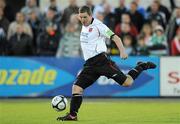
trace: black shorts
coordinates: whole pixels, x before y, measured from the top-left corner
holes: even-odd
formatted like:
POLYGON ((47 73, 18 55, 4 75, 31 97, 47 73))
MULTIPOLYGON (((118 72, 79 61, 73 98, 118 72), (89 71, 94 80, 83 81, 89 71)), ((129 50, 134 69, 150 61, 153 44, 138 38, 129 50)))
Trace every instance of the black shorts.
POLYGON ((105 76, 113 79, 121 85, 125 82, 126 78, 127 78, 125 74, 121 72, 121 71, 115 63, 110 59, 106 53, 102 53, 98 55, 89 59, 86 62, 83 69, 78 76, 76 81, 75 81, 74 85, 77 85, 84 89, 85 89, 91 85, 101 76, 105 76))

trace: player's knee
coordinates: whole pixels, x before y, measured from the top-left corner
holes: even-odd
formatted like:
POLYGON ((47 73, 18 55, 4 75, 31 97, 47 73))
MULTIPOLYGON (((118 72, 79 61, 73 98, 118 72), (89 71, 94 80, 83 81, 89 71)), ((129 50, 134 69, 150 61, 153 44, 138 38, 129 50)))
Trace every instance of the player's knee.
POLYGON ((128 87, 132 86, 133 82, 133 78, 131 76, 127 75, 127 79, 125 81, 122 86, 127 87, 128 87))
POLYGON ((83 94, 83 88, 81 88, 81 87, 77 85, 73 85, 72 90, 72 94, 83 94))

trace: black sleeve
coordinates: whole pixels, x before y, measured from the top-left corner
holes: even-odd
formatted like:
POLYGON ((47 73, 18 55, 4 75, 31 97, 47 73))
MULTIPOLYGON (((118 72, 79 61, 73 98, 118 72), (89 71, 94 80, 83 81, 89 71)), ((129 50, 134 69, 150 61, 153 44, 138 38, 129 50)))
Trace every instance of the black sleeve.
POLYGON ((110 37, 110 40, 112 40, 112 39, 115 35, 116 34, 112 34, 110 37))

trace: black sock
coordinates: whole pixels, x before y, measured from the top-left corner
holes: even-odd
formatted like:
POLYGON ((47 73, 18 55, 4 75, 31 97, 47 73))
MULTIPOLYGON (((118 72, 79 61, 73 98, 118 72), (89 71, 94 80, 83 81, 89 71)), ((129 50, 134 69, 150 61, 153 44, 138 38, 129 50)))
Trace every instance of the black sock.
POLYGON ((81 105, 82 101, 82 95, 80 94, 73 94, 72 99, 71 97, 70 109, 70 113, 72 116, 76 116, 81 105))
POLYGON ((140 66, 136 66, 136 67, 128 72, 128 76, 129 74, 133 79, 134 81, 136 79, 143 70, 144 69, 140 66))

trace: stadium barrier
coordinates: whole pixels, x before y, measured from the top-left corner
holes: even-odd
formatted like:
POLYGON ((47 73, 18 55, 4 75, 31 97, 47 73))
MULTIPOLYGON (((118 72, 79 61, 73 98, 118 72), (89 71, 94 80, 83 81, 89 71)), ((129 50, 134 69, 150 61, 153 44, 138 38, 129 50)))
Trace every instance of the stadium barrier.
MULTIPOLYGON (((39 57, 22 58, 18 57, 0 57, 0 97, 49 97, 54 96, 60 94, 67 96, 71 96, 71 90, 72 85, 75 80, 78 73, 79 73, 83 66, 84 61, 80 58, 61 58, 39 57)), ((127 73, 129 69, 133 68, 136 64, 137 61, 151 61, 155 62, 158 66, 156 69, 143 72, 139 78, 135 82, 132 87, 122 87, 117 85, 112 79, 108 79, 103 76, 98 79, 94 84, 85 90, 84 96, 89 97, 160 97, 160 95, 165 96, 180 96, 179 87, 180 80, 179 78, 180 66, 175 66, 169 70, 164 69, 166 68, 170 68, 173 62, 175 64, 180 63, 179 58, 175 58, 171 59, 163 57, 160 63, 160 58, 156 57, 129 57, 126 61, 122 60, 118 57, 111 57, 117 64, 124 73, 127 73), (168 85, 173 85, 171 91, 165 90, 170 86, 168 85), (161 71, 161 86, 160 83, 160 69, 161 71), (169 73, 170 76, 166 78, 164 77, 169 73)))

